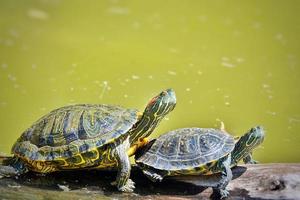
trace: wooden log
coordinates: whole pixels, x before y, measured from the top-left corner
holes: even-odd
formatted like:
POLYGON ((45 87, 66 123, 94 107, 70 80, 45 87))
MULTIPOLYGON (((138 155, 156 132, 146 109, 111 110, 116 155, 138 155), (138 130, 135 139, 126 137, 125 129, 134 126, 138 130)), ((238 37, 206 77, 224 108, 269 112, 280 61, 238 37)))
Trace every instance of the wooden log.
MULTIPOLYGON (((219 180, 219 175, 209 176, 180 176, 166 179, 160 183, 153 183, 144 176, 139 169, 133 168, 131 177, 136 183, 136 188, 134 193, 120 193, 109 183, 115 180, 116 172, 90 171, 66 171, 43 175, 31 173, 15 178, 6 178, 0 179, 0 199, 26 199, 30 200, 35 199, 84 199, 141 199, 145 200, 150 199, 174 199, 178 200, 189 199, 201 199, 218 198, 212 194, 212 189, 199 185, 205 185, 206 181, 219 180)), ((300 199, 300 164, 259 164, 257 165, 243 165, 233 168, 234 178, 228 186, 230 193, 229 199, 300 199)))

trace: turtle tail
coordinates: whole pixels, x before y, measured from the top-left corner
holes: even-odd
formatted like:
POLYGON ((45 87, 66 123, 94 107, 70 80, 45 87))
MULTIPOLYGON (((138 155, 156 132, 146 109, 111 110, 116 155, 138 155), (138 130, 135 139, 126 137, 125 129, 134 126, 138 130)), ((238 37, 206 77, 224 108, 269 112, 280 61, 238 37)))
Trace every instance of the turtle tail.
POLYGON ((28 171, 26 167, 20 158, 13 156, 0 155, 0 178, 6 177, 10 177, 17 176, 21 174, 25 173, 28 171))

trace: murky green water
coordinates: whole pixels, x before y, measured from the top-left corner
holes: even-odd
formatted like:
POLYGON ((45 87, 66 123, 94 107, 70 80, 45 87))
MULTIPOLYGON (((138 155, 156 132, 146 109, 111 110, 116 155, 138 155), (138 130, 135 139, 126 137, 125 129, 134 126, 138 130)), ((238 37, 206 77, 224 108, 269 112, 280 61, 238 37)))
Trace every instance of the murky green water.
POLYGON ((171 87, 177 92, 178 106, 156 130, 154 136, 175 128, 196 126, 201 127, 215 127, 219 124, 218 120, 224 120, 228 131, 236 135, 240 135, 253 126, 259 124, 263 125, 267 131, 266 139, 262 147, 255 152, 255 157, 262 162, 300 162, 300 89, 300 71, 299 67, 300 49, 300 1, 294 1, 179 1, 121 1, 117 0, 105 1, 62 1, 56 0, 22 1, 8 0, 0 2, 0 118, 1 128, 0 151, 9 152, 11 146, 18 136, 38 118, 53 109, 67 104, 82 103, 108 103, 143 109, 149 99, 163 89, 171 87))

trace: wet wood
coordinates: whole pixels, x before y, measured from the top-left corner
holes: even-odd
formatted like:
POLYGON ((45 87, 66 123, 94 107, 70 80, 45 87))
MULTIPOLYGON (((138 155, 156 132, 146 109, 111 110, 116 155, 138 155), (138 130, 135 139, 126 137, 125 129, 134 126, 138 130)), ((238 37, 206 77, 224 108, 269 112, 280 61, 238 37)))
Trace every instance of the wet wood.
MULTIPOLYGON (((210 181, 219 179, 218 175, 208 177, 196 176, 183 176, 170 179, 166 179, 160 183, 152 183, 135 167, 132 173, 132 178, 136 183, 136 188, 134 193, 129 194, 119 193, 110 183, 115 179, 115 172, 86 171, 64 172, 53 173, 45 176, 31 173, 15 178, 6 178, 0 179, 0 199, 26 199, 30 200, 35 199, 80 199, 84 200, 99 199, 141 199, 145 200, 150 199, 174 199, 178 200, 189 199, 201 199, 218 198, 212 194, 212 189, 200 186, 204 184, 207 177, 210 181)), ((300 164, 260 164, 258 165, 242 165, 233 169, 234 178, 228 186, 231 196, 227 199, 300 199, 300 164)))

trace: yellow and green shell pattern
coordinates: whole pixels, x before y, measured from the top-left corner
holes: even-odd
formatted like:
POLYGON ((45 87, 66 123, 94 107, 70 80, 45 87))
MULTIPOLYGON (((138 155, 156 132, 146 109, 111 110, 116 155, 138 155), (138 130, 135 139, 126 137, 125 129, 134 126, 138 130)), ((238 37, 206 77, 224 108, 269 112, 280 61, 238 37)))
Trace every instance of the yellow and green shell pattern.
POLYGON ((127 109, 117 106, 108 105, 78 104, 64 107, 54 110, 41 118, 22 134, 12 148, 12 153, 26 162, 32 170, 42 172, 49 172, 57 170, 57 165, 65 169, 80 168, 80 167, 100 165, 92 162, 100 161, 102 157, 109 160, 109 156, 111 148, 105 146, 108 144, 122 143, 128 135, 131 128, 138 120, 138 111, 134 109, 127 109))

